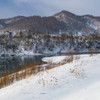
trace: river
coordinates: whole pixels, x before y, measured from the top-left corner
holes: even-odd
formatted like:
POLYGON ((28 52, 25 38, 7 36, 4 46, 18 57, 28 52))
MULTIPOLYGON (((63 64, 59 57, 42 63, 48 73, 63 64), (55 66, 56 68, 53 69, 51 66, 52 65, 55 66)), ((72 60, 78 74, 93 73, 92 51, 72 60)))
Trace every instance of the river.
POLYGON ((11 57, 10 55, 10 57, 8 56, 0 57, 0 76, 4 74, 4 73, 11 72, 12 74, 12 72, 21 68, 24 67, 24 66, 30 64, 28 63, 33 63, 38 62, 42 64, 43 63, 42 58, 46 57, 57 56, 66 55, 64 54, 45 54, 43 55, 38 55, 30 56, 32 55, 24 56, 15 56, 11 57))

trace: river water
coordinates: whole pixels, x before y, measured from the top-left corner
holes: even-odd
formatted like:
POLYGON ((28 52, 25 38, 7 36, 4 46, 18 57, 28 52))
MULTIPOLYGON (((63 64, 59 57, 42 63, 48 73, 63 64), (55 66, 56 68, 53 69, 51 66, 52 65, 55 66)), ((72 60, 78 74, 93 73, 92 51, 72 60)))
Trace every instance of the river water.
POLYGON ((10 55, 10 57, 8 56, 0 57, 0 76, 4 74, 4 73, 11 72, 12 74, 12 72, 21 68, 24 66, 30 64, 28 63, 33 63, 38 62, 42 64, 43 63, 42 58, 46 57, 57 56, 66 55, 64 54, 43 54, 45 55, 41 55, 29 56, 31 55, 27 56, 15 56, 11 57, 10 55))

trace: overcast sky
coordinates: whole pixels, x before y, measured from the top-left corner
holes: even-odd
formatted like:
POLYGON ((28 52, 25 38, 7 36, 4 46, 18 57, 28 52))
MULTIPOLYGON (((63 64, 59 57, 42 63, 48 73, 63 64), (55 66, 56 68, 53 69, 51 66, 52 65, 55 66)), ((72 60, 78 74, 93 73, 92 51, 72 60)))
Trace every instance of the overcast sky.
POLYGON ((0 0, 0 18, 5 18, 21 15, 27 16, 36 15, 45 16, 49 16, 61 11, 61 10, 65 10, 69 11, 78 15, 91 14, 91 15, 100 16, 100 0, 0 0))

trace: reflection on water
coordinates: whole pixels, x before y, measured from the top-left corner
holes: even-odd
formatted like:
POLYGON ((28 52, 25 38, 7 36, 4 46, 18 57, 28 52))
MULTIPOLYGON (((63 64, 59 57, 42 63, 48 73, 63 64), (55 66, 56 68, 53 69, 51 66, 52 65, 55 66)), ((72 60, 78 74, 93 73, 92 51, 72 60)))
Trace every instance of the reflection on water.
POLYGON ((36 60, 37 61, 41 62, 41 56, 26 56, 22 57, 9 57, 11 58, 6 57, 0 58, 0 75, 7 72, 12 72, 21 68, 22 67, 23 67, 29 63, 32 62, 33 64, 36 60))
POLYGON ((47 55, 43 55, 31 56, 18 56, 10 57, 6 56, 4 57, 0 57, 0 76, 3 74, 8 72, 12 72, 21 68, 30 63, 40 62, 42 65, 42 59, 43 57, 47 57, 59 55, 64 55, 62 54, 51 54, 47 55))

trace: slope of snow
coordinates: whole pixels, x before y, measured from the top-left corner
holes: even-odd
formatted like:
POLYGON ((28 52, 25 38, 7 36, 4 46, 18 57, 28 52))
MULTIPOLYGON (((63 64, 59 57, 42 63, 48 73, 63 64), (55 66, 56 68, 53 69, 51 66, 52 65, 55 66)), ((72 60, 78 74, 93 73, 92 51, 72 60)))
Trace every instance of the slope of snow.
POLYGON ((66 58, 66 56, 58 56, 54 57, 48 57, 41 59, 45 62, 47 62, 58 63, 66 58))
MULTIPOLYGON (((22 80, 18 82, 15 82, 14 84, 4 88, 0 89, 0 100, 39 100, 100 100, 100 94, 99 96, 100 90, 100 54, 89 57, 91 56, 87 55, 82 55, 81 54, 80 59, 75 60, 71 63, 67 64, 54 68, 50 70, 47 70, 43 72, 41 72, 27 79, 22 80)), ((62 61, 65 56, 61 56, 56 57, 45 58, 42 60, 49 62, 49 61, 54 62, 58 62, 62 61)))
MULTIPOLYGON (((79 91, 75 93, 73 93, 73 94, 68 96, 67 99, 68 100, 99 100, 100 98, 100 81, 98 82, 97 82, 87 87, 86 88, 79 91)), ((64 98, 66 97, 62 98, 62 100, 67 100, 64 98)))

